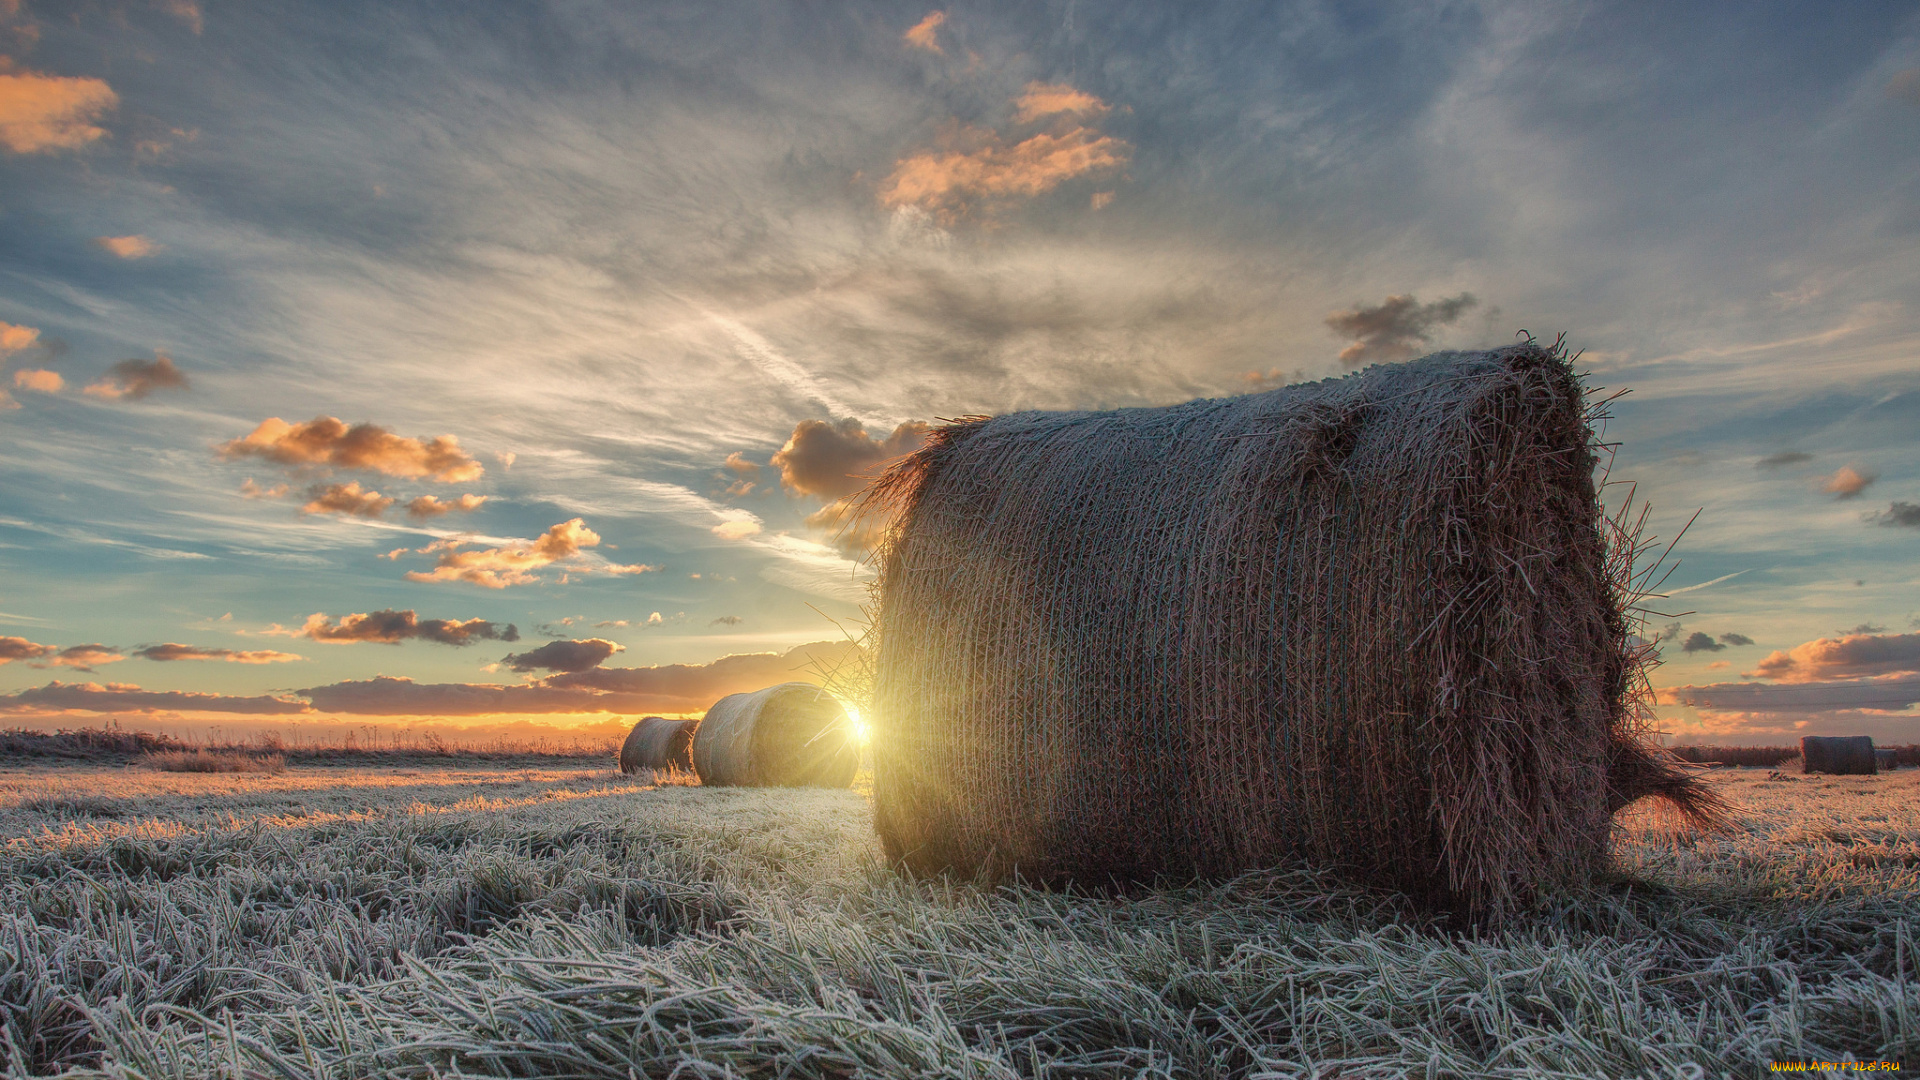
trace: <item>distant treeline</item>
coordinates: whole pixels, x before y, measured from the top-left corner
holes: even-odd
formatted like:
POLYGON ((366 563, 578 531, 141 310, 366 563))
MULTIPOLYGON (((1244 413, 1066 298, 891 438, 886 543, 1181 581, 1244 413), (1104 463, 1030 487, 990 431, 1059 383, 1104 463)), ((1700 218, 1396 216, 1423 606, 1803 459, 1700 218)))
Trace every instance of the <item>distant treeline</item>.
MULTIPOLYGON (((1681 760, 1694 763, 1716 763, 1734 766, 1765 767, 1771 768, 1801 756, 1799 747, 1734 747, 1691 745, 1669 748, 1681 760)), ((1889 749, 1895 751, 1897 764, 1903 767, 1920 766, 1920 744, 1897 746, 1880 746, 1876 743, 1876 749, 1889 749)))
POLYGON ((367 763, 426 757, 478 761, 536 758, 573 759, 614 756, 614 743, 598 738, 564 740, 543 738, 520 740, 500 738, 470 744, 454 743, 434 733, 413 736, 370 729, 364 738, 349 733, 340 741, 289 742, 273 734, 240 741, 194 742, 170 735, 128 730, 113 726, 46 732, 19 729, 0 731, 0 758, 95 760, 143 759, 154 755, 200 751, 231 754, 280 755, 289 763, 367 763))

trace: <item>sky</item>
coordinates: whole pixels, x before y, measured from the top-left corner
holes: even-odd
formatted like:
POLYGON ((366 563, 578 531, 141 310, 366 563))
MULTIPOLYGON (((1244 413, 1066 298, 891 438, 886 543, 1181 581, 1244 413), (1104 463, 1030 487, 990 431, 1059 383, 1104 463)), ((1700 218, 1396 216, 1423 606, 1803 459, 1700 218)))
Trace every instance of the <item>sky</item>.
POLYGON ((1655 619, 1662 726, 1678 741, 1777 744, 1815 733, 1920 743, 1920 137, 1920 12, 1910 4, 1300 3, 702 3, 0 0, 0 725, 322 732, 395 724, 472 731, 622 730, 639 713, 697 713, 721 694, 812 674, 842 661, 872 575, 833 503, 945 416, 1177 403, 1339 375, 1372 362, 1563 335, 1593 385, 1632 391, 1614 404, 1611 506, 1631 496, 1664 544, 1688 524, 1655 619))

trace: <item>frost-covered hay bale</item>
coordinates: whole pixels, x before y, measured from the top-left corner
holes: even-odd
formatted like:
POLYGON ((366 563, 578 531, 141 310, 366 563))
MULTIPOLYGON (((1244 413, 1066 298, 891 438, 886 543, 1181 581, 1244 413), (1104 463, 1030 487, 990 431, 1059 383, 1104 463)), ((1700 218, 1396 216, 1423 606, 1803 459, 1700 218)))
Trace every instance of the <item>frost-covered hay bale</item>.
POLYGON ((1877 773, 1877 758, 1871 736, 1834 737, 1804 736, 1801 742, 1805 773, 1872 775, 1877 773))
POLYGON ((650 716, 638 721, 624 742, 619 755, 619 768, 624 773, 633 773, 641 769, 692 771, 690 748, 695 722, 691 720, 672 720, 657 716, 650 716))
POLYGON ((1268 393, 1117 412, 1032 412, 953 423, 874 485, 866 509, 894 516, 884 570, 874 716, 877 827, 889 856, 913 868, 1085 881, 1216 878, 1300 858, 1410 893, 1432 907, 1498 919, 1541 885, 1588 876, 1606 856, 1613 813, 1640 795, 1659 794, 1697 821, 1713 821, 1718 803, 1690 774, 1646 742, 1641 654, 1629 640, 1622 553, 1609 554, 1594 486, 1595 446, 1582 386, 1562 354, 1531 345, 1484 353, 1449 353, 1268 393))
POLYGON ((851 721, 838 699, 815 685, 792 681, 755 692, 729 695, 712 706, 695 728, 691 750, 692 764, 703 785, 850 787, 860 759, 851 721))

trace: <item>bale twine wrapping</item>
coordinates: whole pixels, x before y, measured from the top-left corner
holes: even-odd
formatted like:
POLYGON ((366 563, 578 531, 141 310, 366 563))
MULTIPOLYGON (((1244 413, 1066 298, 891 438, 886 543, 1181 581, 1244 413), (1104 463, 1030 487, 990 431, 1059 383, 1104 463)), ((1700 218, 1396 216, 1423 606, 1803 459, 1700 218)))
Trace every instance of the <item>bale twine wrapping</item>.
POLYGON ((810 683, 788 682, 754 692, 726 696, 710 708, 694 730, 691 751, 692 764, 703 785, 849 787, 861 758, 850 719, 838 698, 810 683))
POLYGON ((670 720, 656 715, 640 719, 623 743, 619 757, 619 768, 624 773, 633 773, 640 769, 692 771, 690 748, 695 723, 691 720, 670 720))
POLYGON ((1845 775, 1872 775, 1877 773, 1877 755, 1870 736, 1834 737, 1804 736, 1801 740, 1805 774, 1821 773, 1845 775))
POLYGON ((1724 805, 1669 755, 1649 747, 1642 647, 1629 639, 1629 555, 1609 552, 1593 480, 1595 439, 1582 387, 1562 352, 1529 345, 1484 353, 1447 353, 1266 393, 1117 412, 1032 412, 954 422, 875 483, 863 508, 894 520, 883 562, 874 712, 876 826, 889 857, 911 868, 1088 882, 1216 878, 1299 858, 1408 893, 1429 907, 1497 921, 1542 885, 1588 876, 1606 857, 1613 813, 1643 795, 1660 795, 1696 824, 1716 823, 1724 805))

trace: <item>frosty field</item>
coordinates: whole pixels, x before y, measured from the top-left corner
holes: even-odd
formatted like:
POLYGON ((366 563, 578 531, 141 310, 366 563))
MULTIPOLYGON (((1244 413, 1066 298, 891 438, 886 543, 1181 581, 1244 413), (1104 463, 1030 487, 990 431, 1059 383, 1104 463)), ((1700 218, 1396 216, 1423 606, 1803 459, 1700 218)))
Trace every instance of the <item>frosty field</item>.
POLYGON ((296 765, 279 774, 188 774, 86 764, 0 769, 0 1002, 5 1075, 169 1077, 553 1076, 756 1077, 1757 1076, 1779 1062, 1920 1060, 1920 998, 1913 921, 1920 908, 1920 769, 1862 778, 1770 777, 1764 769, 1719 770, 1715 778, 1743 808, 1739 833, 1671 842, 1638 827, 1623 828, 1616 873, 1584 895, 1553 898, 1517 931, 1481 938, 1417 921, 1394 900, 1293 870, 1254 874, 1228 884, 1099 896, 902 879, 881 864, 864 791, 736 790, 650 785, 588 760, 523 763, 357 767, 296 765))

